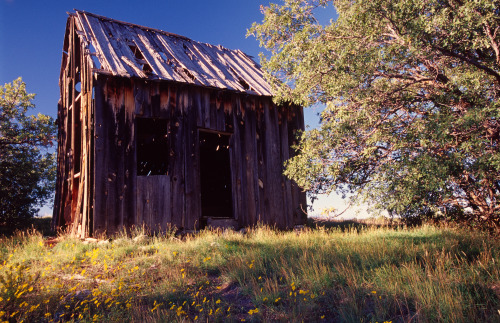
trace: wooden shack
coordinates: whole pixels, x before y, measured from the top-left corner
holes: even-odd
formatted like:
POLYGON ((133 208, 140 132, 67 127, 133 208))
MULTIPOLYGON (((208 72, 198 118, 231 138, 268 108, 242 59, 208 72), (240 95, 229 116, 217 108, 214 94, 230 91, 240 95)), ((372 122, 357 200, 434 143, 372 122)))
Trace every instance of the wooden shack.
POLYGON ((305 222, 306 197, 297 185, 282 175, 284 162, 294 153, 290 146, 295 140, 297 130, 304 128, 302 108, 297 106, 278 106, 273 103, 271 90, 258 65, 243 52, 194 41, 185 37, 155 29, 118 21, 82 11, 68 14, 60 76, 60 100, 58 106, 58 172, 53 221, 54 227, 70 227, 73 233, 83 237, 104 233, 110 234, 133 225, 145 225, 156 231, 171 226, 188 230, 203 228, 207 225, 241 227, 262 223, 284 229, 305 222))

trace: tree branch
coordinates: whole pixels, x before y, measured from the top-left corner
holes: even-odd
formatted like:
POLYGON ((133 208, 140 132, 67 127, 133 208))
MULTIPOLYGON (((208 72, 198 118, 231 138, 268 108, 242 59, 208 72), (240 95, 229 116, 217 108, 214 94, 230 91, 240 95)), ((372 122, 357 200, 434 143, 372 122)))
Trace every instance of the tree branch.
POLYGON ((494 70, 482 64, 476 60, 457 53, 455 53, 447 49, 435 45, 431 45, 432 47, 433 48, 439 51, 445 55, 448 56, 457 58, 467 63, 475 66, 480 69, 484 71, 488 74, 493 76, 500 87, 500 74, 498 73, 494 70))

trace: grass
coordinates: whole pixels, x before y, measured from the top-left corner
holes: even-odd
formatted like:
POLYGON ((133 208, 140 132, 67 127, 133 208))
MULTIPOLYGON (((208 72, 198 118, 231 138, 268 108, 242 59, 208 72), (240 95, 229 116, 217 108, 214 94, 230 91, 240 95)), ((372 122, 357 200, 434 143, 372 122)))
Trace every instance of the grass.
POLYGON ((298 232, 284 232, 265 227, 258 227, 243 234, 231 231, 203 231, 181 240, 170 234, 145 238, 141 230, 116 236, 109 242, 84 242, 62 234, 56 239, 46 239, 37 231, 20 233, 0 240, 0 321, 71 321, 174 322, 209 321, 259 322, 264 321, 321 322, 500 322, 500 240, 484 233, 456 228, 439 228, 432 226, 409 228, 366 225, 330 226, 321 225, 298 232))

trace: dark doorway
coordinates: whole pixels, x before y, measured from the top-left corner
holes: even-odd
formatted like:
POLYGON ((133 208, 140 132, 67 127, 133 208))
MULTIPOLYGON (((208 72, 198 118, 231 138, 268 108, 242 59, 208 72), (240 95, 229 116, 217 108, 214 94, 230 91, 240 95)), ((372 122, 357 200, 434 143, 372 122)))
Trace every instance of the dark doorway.
POLYGON ((229 143, 230 135, 228 134, 218 133, 200 130, 199 134, 201 193, 202 215, 205 218, 233 218, 232 203, 232 194, 229 143))

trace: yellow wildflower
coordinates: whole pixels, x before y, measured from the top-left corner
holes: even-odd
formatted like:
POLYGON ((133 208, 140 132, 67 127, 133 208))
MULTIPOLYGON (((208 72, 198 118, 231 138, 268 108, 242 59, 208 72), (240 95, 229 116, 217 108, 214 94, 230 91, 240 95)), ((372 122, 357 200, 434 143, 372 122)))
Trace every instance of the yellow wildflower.
POLYGON ((248 311, 248 314, 252 315, 259 312, 259 310, 260 309, 256 308, 255 309, 248 311))

